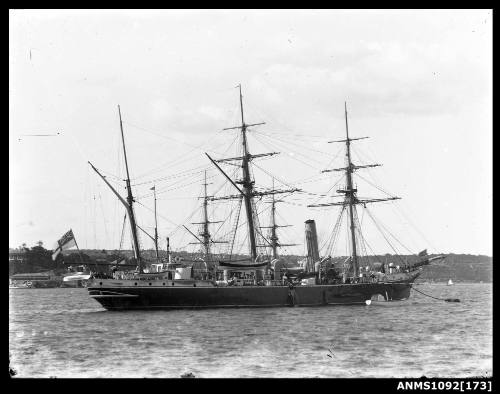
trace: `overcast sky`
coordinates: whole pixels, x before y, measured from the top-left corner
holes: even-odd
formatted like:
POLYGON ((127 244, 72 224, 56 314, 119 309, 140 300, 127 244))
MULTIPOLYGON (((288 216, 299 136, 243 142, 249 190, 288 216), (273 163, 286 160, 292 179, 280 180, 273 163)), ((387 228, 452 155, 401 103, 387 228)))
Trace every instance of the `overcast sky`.
MULTIPOLYGON (((170 236, 173 249, 184 249, 195 239, 178 225, 185 224, 196 233, 196 226, 188 223, 199 221, 203 173, 207 168, 210 193, 234 193, 203 153, 219 158, 237 156, 237 132, 220 130, 240 123, 237 84, 242 84, 247 123, 267 122, 248 133, 251 153, 279 151, 280 155, 255 160, 254 176, 258 187, 270 187, 272 174, 277 188, 296 186, 311 194, 295 194, 278 204, 279 223, 294 225, 280 230, 281 242, 301 244, 283 252, 304 253, 304 220, 316 219, 321 245, 328 243, 339 208, 311 209, 306 204, 329 202, 335 198, 322 197, 342 175, 338 173, 320 174, 323 169, 343 166, 343 146, 326 142, 345 137, 344 102, 348 104, 350 137, 371 137, 354 143, 354 164, 380 163, 384 166, 358 171, 355 177, 360 197, 385 197, 374 185, 403 199, 396 202, 371 204, 369 210, 400 243, 415 253, 426 247, 430 252, 492 254, 492 12, 488 10, 405 10, 401 11, 325 10, 96 11, 10 10, 9 27, 9 246, 32 245, 41 239, 48 248, 71 227, 81 248, 119 248, 124 209, 86 161, 91 161, 124 195, 124 175, 117 105, 121 106, 128 157, 139 225, 150 231, 154 225, 150 187, 157 184, 160 245, 164 249, 166 236, 170 236), (29 134, 57 134, 49 137, 34 137, 29 134)), ((364 232, 371 249, 378 253, 393 252, 383 240, 364 232)), ((219 204, 211 204, 211 220, 222 220, 229 213, 219 204)), ((261 226, 269 224, 269 204, 263 203, 261 226)), ((149 249, 153 243, 142 234, 142 246, 149 249)), ((359 210, 359 217, 368 227, 369 219, 359 210)), ((124 248, 131 247, 127 231, 124 248)))

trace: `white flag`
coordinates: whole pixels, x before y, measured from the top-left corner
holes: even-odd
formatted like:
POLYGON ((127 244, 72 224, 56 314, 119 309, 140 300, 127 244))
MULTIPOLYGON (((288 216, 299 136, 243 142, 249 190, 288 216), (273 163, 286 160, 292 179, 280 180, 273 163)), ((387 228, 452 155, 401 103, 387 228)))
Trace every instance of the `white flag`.
POLYGON ((56 245, 54 247, 52 258, 55 261, 59 253, 63 250, 69 249, 70 248, 77 245, 72 231, 71 228, 68 232, 63 235, 61 239, 57 241, 56 245))

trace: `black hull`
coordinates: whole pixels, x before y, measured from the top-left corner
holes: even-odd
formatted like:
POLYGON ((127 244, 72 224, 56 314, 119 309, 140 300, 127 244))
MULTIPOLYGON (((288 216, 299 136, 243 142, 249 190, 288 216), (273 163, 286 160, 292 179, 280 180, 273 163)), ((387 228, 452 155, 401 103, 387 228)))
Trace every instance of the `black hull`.
POLYGON ((228 286, 224 287, 210 286, 194 286, 195 282, 188 285, 181 284, 161 286, 153 282, 149 287, 146 283, 139 283, 139 286, 129 286, 122 281, 115 285, 112 281, 102 281, 91 284, 88 289, 90 296, 100 303, 103 307, 109 310, 212 308, 251 307, 280 307, 342 305, 364 304, 374 296, 382 295, 385 299, 400 300, 410 297, 411 283, 387 283, 382 282, 370 283, 326 285, 297 286, 291 288, 287 286, 228 286))

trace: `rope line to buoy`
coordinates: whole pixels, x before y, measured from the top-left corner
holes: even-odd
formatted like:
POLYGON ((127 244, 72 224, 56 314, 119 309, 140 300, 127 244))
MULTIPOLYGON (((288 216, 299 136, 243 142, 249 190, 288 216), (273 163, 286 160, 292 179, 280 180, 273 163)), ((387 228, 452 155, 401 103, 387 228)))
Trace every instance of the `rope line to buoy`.
POLYGON ((460 300, 459 299, 449 298, 444 299, 442 298, 438 298, 427 294, 423 292, 418 290, 412 286, 412 288, 413 290, 418 292, 424 295, 434 299, 446 301, 444 302, 460 302, 460 300))

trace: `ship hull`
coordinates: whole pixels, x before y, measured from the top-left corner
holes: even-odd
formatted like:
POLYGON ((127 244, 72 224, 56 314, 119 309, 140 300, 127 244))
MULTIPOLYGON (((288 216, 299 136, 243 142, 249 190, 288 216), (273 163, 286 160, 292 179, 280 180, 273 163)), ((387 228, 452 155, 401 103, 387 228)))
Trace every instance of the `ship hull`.
POLYGON ((407 273, 400 273, 388 274, 380 278, 384 283, 388 285, 386 291, 383 295, 386 301, 389 300, 404 300, 410 297, 412 283, 421 275, 421 270, 420 269, 407 273))
POLYGON ((200 283, 195 287, 196 282, 185 285, 177 282, 173 287, 170 283, 164 285, 139 283, 139 286, 130 286, 122 281, 118 285, 111 279, 90 284, 88 289, 90 296, 100 303, 103 307, 109 310, 152 309, 218 308, 239 307, 277 307, 343 305, 363 304, 374 296, 382 295, 385 299, 403 299, 409 296, 411 284, 407 283, 369 283, 303 286, 290 287, 286 286, 204 286, 200 283))

